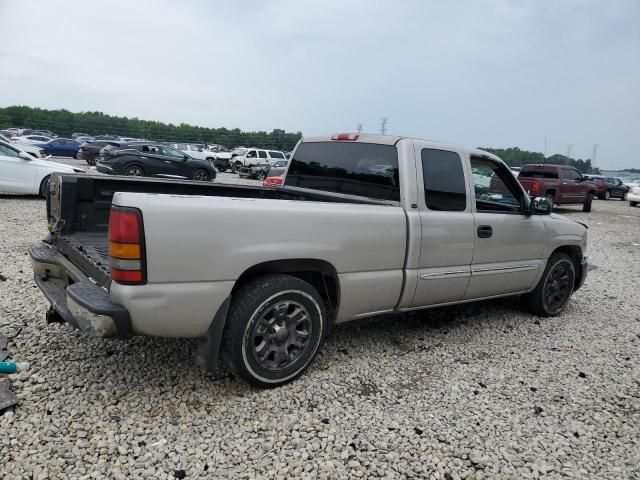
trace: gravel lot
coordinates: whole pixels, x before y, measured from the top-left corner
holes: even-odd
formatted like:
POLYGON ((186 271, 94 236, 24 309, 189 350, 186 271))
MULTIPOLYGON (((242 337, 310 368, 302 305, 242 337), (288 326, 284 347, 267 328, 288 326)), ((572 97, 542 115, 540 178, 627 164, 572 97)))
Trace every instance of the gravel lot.
POLYGON ((276 390, 258 391, 230 378, 214 379, 194 364, 196 341, 136 338, 127 341, 105 340, 84 335, 65 325, 46 325, 44 315, 48 304, 34 284, 26 249, 46 234, 43 200, 4 196, 0 198, 0 272, 7 280, 0 282, 0 335, 13 336, 8 347, 15 359, 30 362, 30 370, 8 377, 22 403, 0 416, 0 478, 378 478, 426 478, 453 479, 566 477, 583 478, 640 478, 640 354, 640 298, 638 291, 640 248, 640 210, 620 201, 595 201, 591 214, 582 213, 577 206, 559 212, 589 224, 590 259, 595 268, 562 317, 542 320, 522 311, 513 299, 378 318, 337 327, 314 364, 302 378, 276 390))

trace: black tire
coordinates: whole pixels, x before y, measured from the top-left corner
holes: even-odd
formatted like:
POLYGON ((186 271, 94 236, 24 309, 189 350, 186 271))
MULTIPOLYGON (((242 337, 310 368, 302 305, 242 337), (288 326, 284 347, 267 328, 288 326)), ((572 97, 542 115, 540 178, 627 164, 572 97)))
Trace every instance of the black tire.
POLYGON ((243 165, 239 162, 235 162, 231 167, 231 172, 234 174, 238 173, 238 168, 243 165))
POLYGON ((590 193, 588 193, 585 198, 583 205, 582 211, 585 212, 590 212, 592 207, 593 195, 590 193))
POLYGON ((259 171, 255 176, 254 178, 257 180, 263 181, 266 177, 266 172, 263 171, 259 171))
POLYGON ((609 200, 611 198, 611 194, 610 190, 606 190, 603 195, 603 200, 609 200))
POLYGON ((552 255, 538 284, 533 291, 523 296, 526 307, 533 313, 539 316, 546 317, 557 316, 562 312, 568 303, 574 288, 576 276, 576 268, 572 259, 567 254, 558 252, 552 255))
POLYGON ((126 176, 145 176, 145 174, 144 170, 141 166, 137 165, 129 165, 131 166, 127 166, 124 172, 125 177, 126 176))
POLYGON ((39 196, 43 198, 46 198, 46 192, 49 185, 50 180, 50 176, 47 176, 43 178, 39 187, 39 196))
POLYGON ((286 274, 270 274, 259 277, 240 288, 233 298, 227 317, 222 346, 222 357, 232 372, 250 384, 258 387, 271 388, 285 384, 300 376, 311 363, 322 343, 327 329, 327 317, 323 300, 315 289, 307 282, 286 274))
POLYGON ((196 181, 208 181, 210 180, 210 176, 209 172, 204 169, 196 169, 193 174, 193 180, 196 181))
POLYGON ((638 202, 632 201, 630 201, 629 204, 631 207, 636 207, 638 204, 638 202))
POLYGON ((550 193, 545 194, 545 197, 549 202, 551 206, 551 211, 553 211, 554 203, 554 195, 550 193))

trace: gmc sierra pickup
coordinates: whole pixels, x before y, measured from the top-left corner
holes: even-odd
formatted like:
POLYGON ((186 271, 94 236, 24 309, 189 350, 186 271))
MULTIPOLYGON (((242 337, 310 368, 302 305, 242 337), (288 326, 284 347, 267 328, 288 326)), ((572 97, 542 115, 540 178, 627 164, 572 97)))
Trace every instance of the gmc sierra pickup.
POLYGON ((582 204, 584 213, 591 211, 593 197, 596 193, 597 188, 591 180, 580 173, 573 167, 561 165, 543 164, 529 164, 523 166, 518 174, 518 179, 523 186, 533 197, 545 196, 551 205, 582 204))
POLYGON ((520 294, 533 313, 547 317, 559 314, 586 278, 586 226, 551 213, 546 198, 531 199, 501 159, 486 152, 417 139, 388 136, 343 134, 303 139, 295 148, 282 187, 268 188, 149 179, 79 175, 53 175, 46 202, 50 235, 29 250, 36 282, 50 302, 49 320, 64 320, 86 332, 104 336, 148 335, 170 337, 202 337, 206 366, 213 367, 221 356, 234 373, 255 386, 274 387, 299 376, 315 357, 331 324, 369 316, 520 294))

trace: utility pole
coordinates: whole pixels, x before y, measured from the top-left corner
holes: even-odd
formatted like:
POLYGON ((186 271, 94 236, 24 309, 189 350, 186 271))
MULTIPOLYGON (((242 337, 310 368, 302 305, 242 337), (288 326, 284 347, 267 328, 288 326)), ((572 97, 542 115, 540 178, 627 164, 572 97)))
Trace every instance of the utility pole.
POLYGON ((357 123, 357 133, 360 135, 362 132, 363 128, 363 124, 361 123, 357 123))
POLYGON ((591 162, 593 167, 595 167, 595 162, 597 154, 597 149, 598 151, 599 144, 594 144, 593 147, 591 162))
POLYGON ((547 138, 545 135, 544 140, 544 157, 546 160, 547 154, 547 138))
POLYGON ((567 158, 571 158, 571 152, 573 145, 574 144, 569 144, 567 148, 567 152, 566 156, 567 158))
POLYGON ((387 117, 382 117, 380 123, 380 133, 383 135, 387 134, 386 133, 386 127, 388 119, 387 117))

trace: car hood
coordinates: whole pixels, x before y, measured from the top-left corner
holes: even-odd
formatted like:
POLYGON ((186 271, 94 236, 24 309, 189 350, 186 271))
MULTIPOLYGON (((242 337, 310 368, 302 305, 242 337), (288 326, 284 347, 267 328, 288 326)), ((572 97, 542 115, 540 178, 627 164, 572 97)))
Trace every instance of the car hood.
POLYGON ((46 169, 52 172, 67 173, 77 173, 84 172, 84 170, 80 168, 68 165, 55 162, 48 161, 43 159, 35 159, 30 162, 40 168, 46 169))

